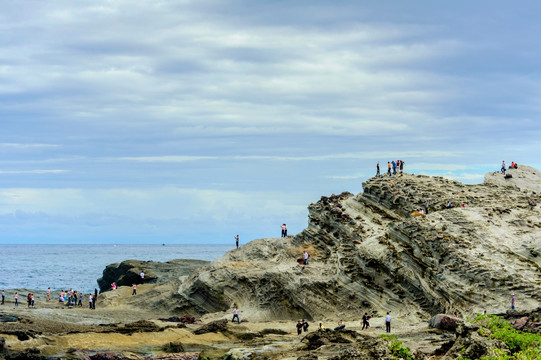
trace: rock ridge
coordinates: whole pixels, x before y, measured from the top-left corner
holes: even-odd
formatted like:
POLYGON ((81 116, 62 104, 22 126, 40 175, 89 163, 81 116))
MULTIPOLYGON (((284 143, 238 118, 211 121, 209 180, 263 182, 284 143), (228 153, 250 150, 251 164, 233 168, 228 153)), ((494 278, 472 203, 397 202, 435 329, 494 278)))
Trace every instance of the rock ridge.
POLYGON ((196 270, 179 284, 174 311, 201 314, 230 310, 234 303, 241 308, 241 316, 256 320, 305 318, 311 320, 332 317, 356 317, 365 312, 381 315, 390 310, 395 314, 412 319, 427 318, 436 313, 468 313, 475 311, 504 312, 510 305, 511 293, 516 293, 521 308, 536 308, 541 297, 541 215, 539 206, 533 205, 541 202, 541 172, 524 165, 508 171, 513 177, 505 179, 500 173, 488 173, 483 184, 468 185, 441 177, 408 174, 370 178, 363 183, 363 192, 355 195, 348 192, 327 196, 308 206, 308 226, 299 234, 285 238, 269 238, 255 240, 196 270), (305 249, 310 255, 310 265, 301 267, 296 260, 305 249), (416 210, 423 209, 429 200, 428 215, 419 214, 416 210), (445 208, 449 201, 455 206, 450 209, 445 208))

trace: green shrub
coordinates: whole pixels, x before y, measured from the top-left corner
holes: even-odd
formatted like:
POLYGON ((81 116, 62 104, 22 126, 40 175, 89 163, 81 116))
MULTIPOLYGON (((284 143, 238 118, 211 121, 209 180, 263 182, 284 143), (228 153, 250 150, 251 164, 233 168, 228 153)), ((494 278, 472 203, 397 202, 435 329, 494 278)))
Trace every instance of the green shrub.
POLYGON ((390 342, 389 346, 389 350, 390 350, 393 356, 393 360, 403 359, 406 360, 413 360, 413 356, 410 353, 410 347, 404 346, 402 341, 397 341, 398 337, 396 335, 384 334, 378 336, 386 341, 390 342))
POLYGON ((481 327, 478 332, 481 336, 488 336, 489 338, 498 339, 504 342, 512 352, 511 356, 507 355, 502 351, 497 349, 493 351, 493 356, 485 357, 481 360, 541 360, 541 335, 537 334, 526 333, 516 330, 509 322, 502 318, 494 315, 485 315, 477 314, 474 318, 472 322, 481 327))

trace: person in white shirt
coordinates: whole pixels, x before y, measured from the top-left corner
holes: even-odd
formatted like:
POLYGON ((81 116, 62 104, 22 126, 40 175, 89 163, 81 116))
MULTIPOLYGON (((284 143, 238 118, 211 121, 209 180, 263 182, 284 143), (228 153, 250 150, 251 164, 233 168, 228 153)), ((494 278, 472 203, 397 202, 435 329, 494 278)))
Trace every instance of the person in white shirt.
POLYGON ((144 275, 145 275, 143 271, 140 273, 141 280, 142 279, 144 279, 144 275))
POLYGON ((387 314, 385 318, 385 320, 386 332, 389 333, 391 332, 391 319, 390 312, 387 312, 387 314))
POLYGON ((238 324, 240 324, 240 320, 238 314, 238 307, 236 306, 233 311, 234 315, 233 316, 232 322, 236 321, 235 320, 236 317, 238 324))

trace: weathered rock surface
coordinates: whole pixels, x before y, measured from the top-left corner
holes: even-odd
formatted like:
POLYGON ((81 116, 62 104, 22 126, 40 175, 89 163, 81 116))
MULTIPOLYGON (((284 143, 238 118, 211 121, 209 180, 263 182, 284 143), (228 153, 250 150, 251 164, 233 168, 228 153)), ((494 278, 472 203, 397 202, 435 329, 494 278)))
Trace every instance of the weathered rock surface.
POLYGON ((371 178, 363 184, 364 192, 357 195, 346 193, 325 197, 309 206, 308 227, 298 235, 285 238, 255 240, 197 270, 179 285, 178 293, 181 298, 176 309, 200 314, 227 310, 237 303, 241 310, 241 317, 256 319, 311 319, 332 313, 338 316, 353 316, 365 311, 381 314, 390 309, 395 313, 424 315, 445 312, 466 312, 475 311, 504 312, 510 303, 510 293, 515 292, 521 308, 532 308, 538 304, 541 297, 541 209, 529 204, 541 200, 541 173, 535 169, 522 165, 512 171, 513 179, 504 179, 501 174, 488 173, 483 184, 467 185, 440 177, 405 174, 401 176, 371 178), (299 266, 296 261, 305 249, 310 255, 310 266, 299 266), (410 216, 414 211, 423 208, 426 200, 430 201, 429 212, 426 216, 410 216), (447 201, 452 201, 454 208, 446 209, 447 201))
POLYGON ((104 269, 102 277, 97 280, 101 292, 107 291, 111 289, 111 283, 116 282, 117 286, 130 286, 134 283, 138 284, 145 283, 163 283, 174 280, 178 280, 183 277, 191 273, 195 270, 209 263, 210 262, 202 260, 180 259, 161 263, 153 261, 127 260, 120 263, 116 263, 109 265, 104 269), (144 272, 144 280, 140 276, 141 272, 144 272))
POLYGON ((219 320, 211 322, 207 324, 203 325, 194 331, 194 334, 198 335, 207 333, 212 332, 212 333, 221 332, 227 332, 228 328, 228 321, 225 319, 221 319, 223 320, 219 320))

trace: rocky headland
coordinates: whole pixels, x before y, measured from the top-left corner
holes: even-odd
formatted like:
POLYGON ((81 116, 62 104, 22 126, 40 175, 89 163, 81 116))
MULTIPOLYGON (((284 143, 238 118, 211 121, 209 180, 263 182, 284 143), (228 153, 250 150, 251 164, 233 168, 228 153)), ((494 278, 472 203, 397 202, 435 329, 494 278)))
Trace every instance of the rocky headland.
POLYGON ((327 196, 308 206, 308 227, 296 236, 255 240, 209 263, 193 261, 175 261, 162 264, 132 260, 108 266, 99 282, 101 290, 96 311, 67 309, 57 304, 47 304, 22 315, 21 309, 6 311, 1 317, 16 316, 0 324, 0 336, 5 338, 5 347, 16 354, 33 348, 36 356, 68 354, 67 349, 72 347, 71 358, 91 358, 99 348, 120 351, 135 358, 182 358, 170 353, 176 342, 182 343, 182 356, 231 359, 383 359, 398 358, 389 345, 389 340, 377 337, 383 332, 383 317, 389 310, 393 317, 393 332, 410 347, 415 358, 424 359, 428 357, 454 359, 469 346, 475 356, 490 355, 493 348, 511 350, 495 340, 479 338, 479 326, 469 324, 464 317, 483 312, 503 315, 518 329, 536 333, 540 332, 541 266, 541 172, 522 164, 518 169, 509 169, 507 178, 497 172, 486 174, 483 184, 469 185, 443 178, 409 174, 375 177, 363 182, 363 192, 356 195, 349 193, 327 196), (347 331, 315 332, 318 322, 331 329, 340 318, 347 322, 347 331), (295 321, 306 318, 311 324, 310 333, 299 338, 295 332, 295 321), (360 331, 359 320, 365 312, 373 316, 371 330, 360 331), (242 324, 231 324, 232 309, 237 304, 242 324), (308 266, 297 263, 305 250, 310 255, 308 266), (132 282, 139 283, 137 296, 130 296, 132 282), (427 324, 435 314, 454 314, 458 316, 432 318, 432 328, 427 324), (105 292, 113 281, 122 286, 118 290, 105 292), (516 298, 517 311, 510 311, 512 293, 516 298), (144 270, 146 280, 140 281, 139 273, 144 270))

